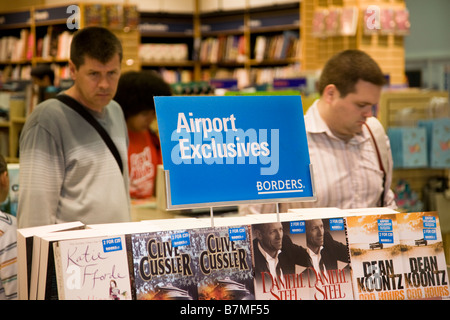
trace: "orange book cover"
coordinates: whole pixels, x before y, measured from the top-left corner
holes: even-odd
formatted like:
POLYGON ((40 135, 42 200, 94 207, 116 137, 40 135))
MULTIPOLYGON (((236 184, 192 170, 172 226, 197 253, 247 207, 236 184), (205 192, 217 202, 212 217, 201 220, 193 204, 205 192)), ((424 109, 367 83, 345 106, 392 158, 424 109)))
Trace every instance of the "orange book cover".
POLYGON ((404 259, 403 260, 406 295, 406 299, 448 299, 450 295, 446 262, 438 212, 414 212, 412 213, 398 213, 397 218, 399 225, 400 242, 404 259))
POLYGON ((373 215, 353 216, 346 217, 349 248, 352 271, 353 288, 355 300, 405 300, 405 285, 403 273, 403 262, 399 238, 398 225, 396 214, 378 214, 373 215))

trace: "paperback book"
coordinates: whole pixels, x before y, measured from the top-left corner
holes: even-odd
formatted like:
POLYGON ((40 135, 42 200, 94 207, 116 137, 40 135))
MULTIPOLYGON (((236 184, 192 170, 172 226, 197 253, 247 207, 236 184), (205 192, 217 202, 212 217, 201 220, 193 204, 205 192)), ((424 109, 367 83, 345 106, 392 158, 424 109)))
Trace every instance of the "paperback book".
POLYGON ((257 300, 342 300, 353 299, 353 293, 349 263, 348 249, 343 218, 295 220, 295 216, 291 216, 291 221, 252 224, 253 250, 253 260, 255 272, 255 296, 257 300))
POLYGON ((412 213, 398 213, 397 218, 399 225, 400 242, 402 250, 406 295, 406 299, 448 299, 450 294, 448 279, 448 275, 439 220, 439 214, 436 212, 414 212, 412 213))
POLYGON ((17 245, 18 277, 18 294, 20 300, 35 300, 37 293, 37 276, 39 271, 40 261, 40 239, 38 235, 61 231, 82 229, 84 228, 84 224, 80 222, 71 222, 69 223, 64 223, 37 227, 21 228, 17 230, 17 245))
POLYGON ((378 215, 358 215, 346 217, 348 242, 349 246, 350 259, 352 270, 352 277, 354 296, 355 300, 405 300, 405 282, 403 274, 403 262, 401 248, 399 238, 398 223, 396 214, 380 214, 378 215))
POLYGON ((198 300, 198 295, 197 284, 199 280, 197 255, 200 249, 196 247, 197 243, 192 241, 193 233, 200 229, 180 229, 143 233, 131 234, 130 238, 130 242, 132 265, 132 271, 135 294, 135 299, 140 300, 198 300))
POLYGON ((111 236, 77 239, 61 241, 54 243, 55 265, 59 300, 131 300, 132 298, 125 238, 125 236, 111 236))
POLYGON ((199 273, 198 278, 198 300, 254 300, 254 291, 253 272, 251 254, 252 254, 250 228, 247 224, 239 226, 227 226, 198 229, 193 238, 194 247, 201 249, 195 256, 198 261, 199 273))

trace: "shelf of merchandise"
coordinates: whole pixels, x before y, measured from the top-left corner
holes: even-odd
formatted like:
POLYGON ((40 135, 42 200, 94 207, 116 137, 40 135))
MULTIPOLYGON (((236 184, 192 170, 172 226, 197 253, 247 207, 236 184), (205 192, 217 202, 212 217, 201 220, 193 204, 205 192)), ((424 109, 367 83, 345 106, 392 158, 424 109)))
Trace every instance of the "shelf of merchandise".
POLYGON ((306 31, 302 40, 306 42, 307 52, 305 59, 305 69, 312 69, 321 68, 328 59, 337 52, 347 49, 359 49, 365 51, 375 59, 378 63, 384 72, 390 76, 390 83, 396 85, 405 83, 404 73, 405 69, 404 46, 404 35, 400 35, 393 32, 384 34, 378 31, 370 34, 364 32, 364 10, 370 6, 375 6, 379 8, 385 8, 402 9, 406 8, 405 0, 380 0, 375 2, 372 0, 309 0, 304 3, 305 11, 310 11, 310 16, 302 14, 302 18, 306 19, 305 24, 306 31), (312 36, 312 21, 315 11, 319 9, 327 9, 348 7, 352 6, 358 8, 358 21, 355 35, 350 36, 334 35, 336 36, 316 37, 312 36))
POLYGON ((140 39, 140 46, 152 45, 151 56, 140 55, 141 68, 154 70, 160 72, 165 79, 171 83, 178 79, 193 80, 196 66, 194 59, 194 14, 152 12, 140 12, 140 19, 139 27, 140 39), (185 52, 182 56, 178 56, 180 49, 185 52))
MULTIPOLYGON (((57 44, 62 39, 57 37, 64 32, 74 33, 77 29, 72 24, 74 11, 67 13, 68 5, 51 5, 49 6, 34 6, 26 10, 5 12, 0 14, 1 23, 0 27, 1 37, 12 35, 20 39, 22 29, 26 31, 26 38, 24 43, 25 49, 20 59, 6 59, 0 62, 0 68, 8 73, 15 72, 13 79, 2 79, 6 80, 30 80, 30 70, 32 66, 39 64, 51 64, 55 71, 55 82, 57 86, 59 78, 68 78, 68 46, 61 46, 65 54, 58 57, 57 44), (56 41, 52 51, 44 58, 37 49, 45 36, 56 41)), ((79 11, 78 21, 78 29, 89 25, 101 25, 106 26, 118 36, 122 43, 124 59, 122 65, 122 70, 137 70, 141 68, 137 54, 140 38, 135 17, 137 12, 133 13, 134 6, 107 4, 99 5, 95 4, 73 3, 79 11), (127 11, 127 16, 117 15, 122 9, 127 11), (114 15, 119 18, 114 21, 114 15), (133 26, 133 18, 136 22, 133 26)), ((5 158, 9 163, 19 162, 18 156, 19 134, 26 120, 26 116, 29 111, 29 106, 22 106, 16 110, 21 110, 18 114, 11 112, 8 121, 0 122, 0 130, 8 135, 8 153, 5 158)), ((25 101, 33 100, 29 97, 25 101)))
MULTIPOLYGON (((444 91, 424 91, 416 89, 405 89, 407 90, 390 91, 386 91, 382 93, 379 105, 379 111, 377 117, 387 131, 389 127, 408 126, 415 126, 418 120, 426 119, 430 119, 436 116, 431 113, 430 102, 436 98, 448 101, 448 92, 444 91)), ((430 178, 435 177, 440 177, 449 176, 449 168, 413 168, 411 169, 395 169, 393 174, 392 189, 402 179, 406 180, 409 184, 412 190, 416 192, 421 200, 423 199, 423 191, 430 178)))
POLYGON ((287 4, 244 9, 225 12, 201 13, 200 17, 202 46, 206 41, 226 42, 235 40, 234 53, 239 52, 227 58, 226 47, 222 47, 223 52, 219 48, 219 56, 208 56, 201 50, 200 55, 200 60, 203 73, 202 79, 231 77, 235 77, 236 71, 241 71, 239 75, 246 74, 242 83, 255 84, 255 74, 260 70, 266 70, 270 68, 281 68, 292 65, 297 65, 301 68, 303 48, 301 46, 298 55, 293 57, 282 54, 278 56, 269 54, 256 58, 255 47, 257 37, 264 38, 267 46, 271 39, 278 37, 278 42, 274 41, 282 49, 282 35, 287 32, 295 33, 298 38, 302 37, 301 32, 300 13, 301 1, 287 4))
MULTIPOLYGON (((1 38, 12 36, 20 40, 22 48, 19 58, 9 54, 3 51, 0 61, 0 67, 3 73, 3 80, 13 77, 17 80, 31 69, 32 57, 27 50, 28 38, 33 36, 34 32, 34 26, 32 23, 32 11, 28 10, 12 11, 0 14, 0 18, 2 22, 0 28, 1 38)), ((8 152, 4 154, 6 161, 11 163, 18 162, 17 153, 17 142, 19 133, 24 122, 24 118, 14 115, 10 115, 7 121, 0 122, 0 131, 7 136, 7 148, 2 147, 8 152)), ((5 43, 2 49, 5 50, 5 43)))

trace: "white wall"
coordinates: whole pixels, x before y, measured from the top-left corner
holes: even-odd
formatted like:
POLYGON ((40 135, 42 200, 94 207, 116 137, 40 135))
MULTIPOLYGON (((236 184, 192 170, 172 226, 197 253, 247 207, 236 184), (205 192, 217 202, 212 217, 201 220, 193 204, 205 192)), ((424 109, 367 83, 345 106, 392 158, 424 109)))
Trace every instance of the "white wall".
POLYGON ((446 65, 450 66, 450 20, 448 16, 450 9, 450 0, 405 0, 406 6, 410 12, 411 30, 410 35, 405 37, 405 70, 422 70, 422 77, 423 87, 442 90, 448 90, 444 86, 444 70, 446 65))

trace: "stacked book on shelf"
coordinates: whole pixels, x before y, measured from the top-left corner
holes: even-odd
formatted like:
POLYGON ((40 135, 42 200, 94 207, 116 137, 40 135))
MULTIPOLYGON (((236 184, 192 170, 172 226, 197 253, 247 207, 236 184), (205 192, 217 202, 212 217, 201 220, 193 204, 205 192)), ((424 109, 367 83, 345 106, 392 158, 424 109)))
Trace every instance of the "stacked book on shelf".
POLYGON ((208 63, 218 63, 223 62, 244 63, 246 59, 245 41, 245 37, 242 35, 228 35, 230 36, 209 37, 203 40, 201 44, 199 57, 201 62, 208 63))
POLYGON ((176 43, 172 44, 168 43, 144 43, 139 45, 139 51, 138 55, 142 62, 156 62, 161 61, 168 62, 172 61, 177 62, 184 62, 188 61, 188 45, 184 43, 176 43))
POLYGON ((84 225, 77 223, 19 229, 19 282, 21 299, 41 299, 186 300, 381 300, 448 299, 450 295, 438 213, 432 212, 400 213, 387 208, 371 208, 348 210, 333 208, 293 209, 289 213, 252 215, 235 217, 166 219, 114 224, 84 225))
POLYGON ((44 37, 37 39, 36 48, 36 57, 44 59, 50 59, 65 60, 69 59, 70 45, 73 36, 72 32, 64 31, 60 33, 53 32, 45 34, 44 37))
POLYGON ((33 41, 33 35, 31 34, 29 29, 20 29, 20 37, 12 36, 6 36, 0 37, 0 61, 4 61, 21 62, 27 60, 31 60, 33 47, 32 45, 33 41))
POLYGON ((290 31, 284 31, 282 34, 270 36, 264 35, 259 35, 256 37, 254 51, 255 59, 258 63, 264 60, 277 60, 293 58, 301 58, 301 42, 299 38, 298 32, 290 31))

